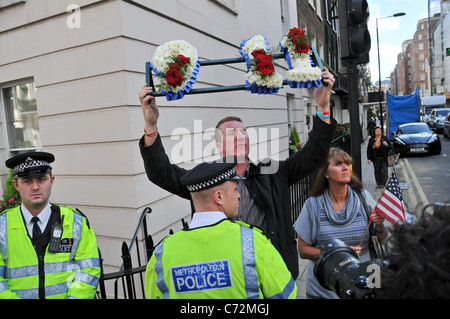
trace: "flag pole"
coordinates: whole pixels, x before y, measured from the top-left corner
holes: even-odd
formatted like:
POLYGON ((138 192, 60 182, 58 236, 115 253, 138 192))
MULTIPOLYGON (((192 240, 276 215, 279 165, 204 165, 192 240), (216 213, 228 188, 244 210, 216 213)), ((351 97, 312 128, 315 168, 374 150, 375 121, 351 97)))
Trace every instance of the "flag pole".
POLYGON ((358 247, 361 247, 363 241, 367 233, 367 231, 368 231, 371 224, 372 220, 370 219, 364 234, 362 238, 360 243, 359 243, 358 247))
POLYGON ((395 160, 394 167, 392 169, 388 179, 387 180, 387 181, 384 186, 380 196, 377 201, 377 205, 379 201, 382 197, 389 182, 390 178, 391 178, 394 171, 400 155, 400 153, 398 153, 396 158, 395 160))
MULTIPOLYGON (((394 171, 400 155, 400 153, 398 153, 396 158, 394 167, 392 169, 389 177, 384 187, 380 196, 377 201, 377 205, 378 203, 382 197, 389 182, 390 178, 391 178, 394 171)), ((369 217, 369 222, 367 226, 361 241, 358 246, 361 247, 363 241, 372 222, 372 221, 369 217)), ((375 206, 376 208, 376 205, 375 206)))

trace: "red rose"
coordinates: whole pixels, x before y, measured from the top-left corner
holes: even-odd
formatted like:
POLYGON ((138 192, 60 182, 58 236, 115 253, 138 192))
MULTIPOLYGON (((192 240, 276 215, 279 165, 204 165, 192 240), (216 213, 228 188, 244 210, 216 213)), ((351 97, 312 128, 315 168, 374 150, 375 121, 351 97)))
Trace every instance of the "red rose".
POLYGON ((266 63, 271 62, 272 58, 272 55, 265 55, 261 54, 256 57, 257 63, 266 63))
POLYGON ((180 63, 170 63, 169 65, 169 69, 179 69, 180 67, 180 63))
POLYGON ((308 45, 304 43, 300 43, 295 46, 295 51, 301 53, 308 53, 309 49, 309 45, 308 45))
POLYGON ((303 38, 305 31, 303 29, 299 28, 292 28, 294 29, 290 29, 288 33, 288 37, 293 38, 293 36, 302 36, 303 38))
POLYGON ((182 64, 180 65, 184 65, 188 63, 189 63, 190 59, 189 57, 185 57, 185 56, 180 54, 180 55, 177 56, 177 60, 182 64))
POLYGON ((306 42, 306 37, 305 37, 302 35, 294 35, 292 38, 292 42, 296 45, 301 43, 302 42, 306 42))
POLYGON ((175 87, 180 86, 182 83, 183 79, 183 75, 176 69, 169 69, 166 73, 166 78, 167 84, 172 86, 175 87))
POLYGON ((260 55, 264 55, 266 54, 265 50, 261 49, 257 50, 255 50, 250 54, 252 54, 254 58, 256 58, 260 55))
POLYGON ((272 63, 268 62, 264 62, 260 63, 256 66, 255 71, 257 71, 263 74, 264 75, 269 75, 274 72, 274 66, 272 63))

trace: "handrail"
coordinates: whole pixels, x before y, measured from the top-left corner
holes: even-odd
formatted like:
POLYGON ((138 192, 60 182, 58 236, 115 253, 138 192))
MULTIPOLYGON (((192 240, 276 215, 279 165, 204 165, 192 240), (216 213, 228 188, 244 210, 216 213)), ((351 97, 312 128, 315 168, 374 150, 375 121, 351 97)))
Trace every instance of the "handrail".
MULTIPOLYGON (((148 235, 146 222, 145 224, 144 221, 146 221, 146 214, 150 214, 152 211, 150 207, 146 207, 143 211, 140 218, 137 226, 133 236, 131 240, 130 245, 128 249, 128 253, 129 251, 130 255, 135 242, 137 241, 137 237, 141 226, 143 226, 144 234, 144 239, 146 239, 148 235)), ((124 262, 122 262, 122 264, 120 268, 120 271, 122 271, 124 267, 124 262)), ((139 248, 140 247, 136 246, 138 251, 139 253, 139 248)), ((140 259, 139 255, 138 253, 138 258, 140 262, 140 259)))
POLYGON ((136 289, 133 277, 135 274, 139 274, 140 278, 140 283, 142 294, 145 294, 144 289, 144 282, 143 273, 146 269, 147 263, 153 249, 153 242, 148 234, 146 219, 147 214, 151 213, 151 208, 146 207, 143 211, 139 219, 139 221, 129 247, 124 240, 121 248, 122 254, 121 256, 123 261, 119 271, 107 274, 103 274, 103 266, 101 267, 102 271, 99 283, 99 289, 100 297, 106 299, 105 281, 115 279, 114 284, 114 293, 116 300, 118 297, 118 280, 122 279, 123 293, 125 294, 125 298, 136 299, 136 289), (143 231, 144 241, 146 249, 146 261, 142 265, 140 253, 139 245, 136 245, 136 252, 138 264, 138 267, 133 268, 131 254, 134 247, 134 244, 138 242, 138 237, 141 230, 143 231))

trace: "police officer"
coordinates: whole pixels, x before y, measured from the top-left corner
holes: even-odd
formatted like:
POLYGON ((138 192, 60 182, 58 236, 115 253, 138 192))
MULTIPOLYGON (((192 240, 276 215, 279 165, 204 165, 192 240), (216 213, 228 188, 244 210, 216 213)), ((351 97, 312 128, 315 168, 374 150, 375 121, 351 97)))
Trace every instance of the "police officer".
POLYGON ((241 222, 232 222, 227 219, 237 215, 240 195, 237 190, 237 180, 243 179, 236 174, 236 158, 226 158, 215 162, 207 162, 200 164, 183 176, 180 181, 190 192, 195 208, 195 212, 189 227, 168 237, 156 246, 153 254, 147 266, 145 284, 147 298, 218 298, 222 299, 249 298, 296 298, 297 287, 281 256, 268 239, 259 230, 241 222))
POLYGON ((42 152, 29 152, 8 159, 5 163, 8 168, 12 168, 14 177, 13 184, 20 194, 22 201, 22 205, 0 212, 0 299, 31 299, 94 298, 100 274, 100 263, 98 250, 94 233, 85 216, 80 212, 68 207, 60 207, 49 203, 49 199, 54 180, 50 164, 55 160, 53 154, 42 152))

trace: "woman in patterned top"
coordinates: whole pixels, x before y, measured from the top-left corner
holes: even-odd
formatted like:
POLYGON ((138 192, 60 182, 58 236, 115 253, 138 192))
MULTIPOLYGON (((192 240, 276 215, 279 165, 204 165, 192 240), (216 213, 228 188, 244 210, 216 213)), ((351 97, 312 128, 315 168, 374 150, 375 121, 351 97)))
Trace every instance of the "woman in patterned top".
MULTIPOLYGON (((328 159, 319 169, 314 187, 303 207, 299 217, 293 226, 298 234, 298 248, 301 258, 310 260, 308 267, 308 275, 306 293, 308 298, 339 298, 334 292, 322 288, 314 276, 314 264, 320 257, 320 251, 319 244, 334 239, 339 239, 352 248, 363 262, 371 259, 369 251, 369 232, 364 236, 369 220, 368 216, 358 196, 358 191, 372 212, 376 203, 368 191, 364 190, 361 182, 356 176, 352 174, 350 166, 352 161, 350 156, 344 150, 332 147, 328 159)), ((375 230, 381 242, 387 236, 383 224, 384 218, 374 212, 370 217, 376 226, 375 230)))

